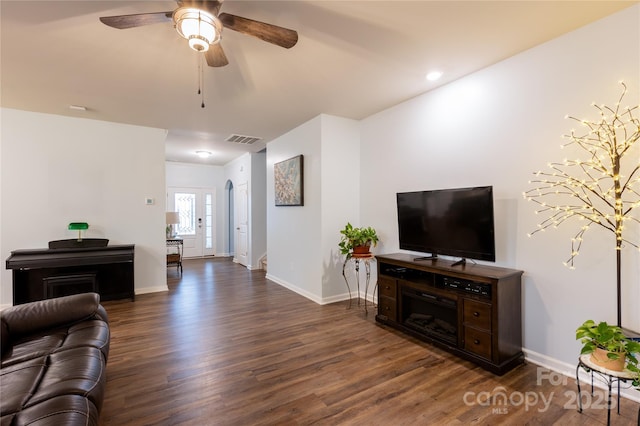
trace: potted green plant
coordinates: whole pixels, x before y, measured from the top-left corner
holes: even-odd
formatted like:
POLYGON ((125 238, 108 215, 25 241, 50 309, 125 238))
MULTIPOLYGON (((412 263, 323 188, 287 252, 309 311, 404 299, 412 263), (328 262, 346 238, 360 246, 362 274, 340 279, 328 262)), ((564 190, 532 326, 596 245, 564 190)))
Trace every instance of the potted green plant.
POLYGON ((344 229, 340 231, 341 239, 338 245, 340 249, 341 254, 351 257, 354 253, 358 255, 370 253, 370 246, 376 246, 379 239, 375 229, 371 227, 354 227, 349 223, 347 223, 344 229))
POLYGON ((632 381, 632 385, 639 391, 640 391, 640 369, 637 364, 633 364, 629 362, 627 365, 627 369, 635 374, 635 375, 632 381))
MULTIPOLYGON (((576 339, 584 343, 580 354, 591 354, 591 361, 595 364, 616 371, 621 371, 626 368, 632 372, 639 373, 638 364, 638 360, 635 355, 640 353, 640 342, 627 338, 620 327, 601 322, 597 324, 592 320, 586 320, 576 331, 576 339)), ((636 377, 634 381, 634 386, 639 387, 639 383, 640 377, 636 377)))

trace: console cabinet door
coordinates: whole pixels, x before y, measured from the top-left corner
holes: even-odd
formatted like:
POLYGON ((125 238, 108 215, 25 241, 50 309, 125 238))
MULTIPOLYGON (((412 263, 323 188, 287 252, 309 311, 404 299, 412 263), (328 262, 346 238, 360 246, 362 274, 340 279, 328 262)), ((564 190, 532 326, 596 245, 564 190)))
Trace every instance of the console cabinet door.
POLYGON ((490 332, 492 328, 491 320, 492 308, 491 304, 485 303, 465 298, 463 300, 464 307, 463 316, 465 325, 490 332))
POLYGON ((492 360, 491 339, 491 334, 487 332, 482 331, 469 327, 464 327, 464 349, 469 352, 471 352, 488 360, 492 360))
POLYGON ((380 276, 378 279, 379 303, 378 314, 387 317, 387 320, 397 322, 397 285, 396 280, 388 277, 380 276))
POLYGON ((466 298, 463 299, 464 346, 464 350, 471 352, 489 360, 492 359, 492 304, 466 298))
POLYGON ((396 289, 397 289, 396 280, 385 277, 380 277, 378 280, 378 284, 380 295, 386 297, 391 298, 395 300, 397 298, 396 289))

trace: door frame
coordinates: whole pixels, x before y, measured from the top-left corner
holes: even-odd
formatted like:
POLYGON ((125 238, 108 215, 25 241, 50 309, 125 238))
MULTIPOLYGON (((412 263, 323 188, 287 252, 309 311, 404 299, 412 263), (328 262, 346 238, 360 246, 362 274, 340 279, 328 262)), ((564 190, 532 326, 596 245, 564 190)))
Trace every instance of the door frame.
POLYGON ((174 212, 175 206, 174 193, 192 193, 196 195, 196 217, 200 219, 196 224, 197 227, 195 236, 184 237, 179 235, 186 243, 184 246, 185 252, 185 257, 198 257, 215 256, 216 252, 216 206, 217 202, 216 197, 216 189, 213 187, 181 187, 173 186, 167 188, 167 209, 174 212), (206 231, 207 227, 205 197, 210 194, 211 196, 211 217, 210 221, 211 239, 211 247, 207 247, 206 231), (196 254, 191 253, 191 255, 187 254, 190 249, 196 250, 196 254), (189 241, 194 241, 194 246, 200 247, 189 247, 189 241))
POLYGON ((234 221, 235 225, 234 234, 234 241, 235 251, 234 262, 239 263, 244 266, 249 266, 249 252, 250 248, 249 239, 249 187, 248 182, 244 182, 234 187, 234 221))

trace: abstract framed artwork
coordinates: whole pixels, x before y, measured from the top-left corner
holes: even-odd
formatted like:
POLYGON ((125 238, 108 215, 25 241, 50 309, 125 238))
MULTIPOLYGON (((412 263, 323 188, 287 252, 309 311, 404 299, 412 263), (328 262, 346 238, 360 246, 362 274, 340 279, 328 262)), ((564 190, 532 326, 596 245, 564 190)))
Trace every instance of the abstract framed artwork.
POLYGON ((303 206, 303 154, 274 164, 275 203, 275 206, 303 206))

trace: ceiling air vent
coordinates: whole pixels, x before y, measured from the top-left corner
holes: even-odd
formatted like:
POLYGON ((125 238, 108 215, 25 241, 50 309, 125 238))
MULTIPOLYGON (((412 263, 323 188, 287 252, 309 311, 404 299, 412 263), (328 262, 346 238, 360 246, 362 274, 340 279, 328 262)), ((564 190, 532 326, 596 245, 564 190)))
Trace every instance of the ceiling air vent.
POLYGON ((254 143, 262 139, 263 138, 257 137, 243 135, 233 134, 227 138, 226 141, 241 144, 247 144, 249 145, 254 143))

